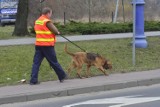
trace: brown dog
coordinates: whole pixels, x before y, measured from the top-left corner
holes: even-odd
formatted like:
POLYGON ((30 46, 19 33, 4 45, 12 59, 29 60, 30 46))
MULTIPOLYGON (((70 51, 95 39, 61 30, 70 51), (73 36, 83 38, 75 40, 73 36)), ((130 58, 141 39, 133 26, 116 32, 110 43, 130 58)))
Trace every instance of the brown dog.
POLYGON ((108 73, 107 75, 104 69, 112 69, 112 65, 110 61, 106 60, 107 59, 101 56, 102 55, 92 53, 80 52, 72 53, 67 50, 67 46, 66 44, 64 49, 66 53, 72 56, 72 62, 69 68, 68 69, 68 75, 70 75, 70 73, 71 69, 76 68, 77 68, 77 76, 78 74, 79 78, 83 78, 81 76, 81 70, 84 63, 85 65, 86 63, 87 67, 86 77, 89 77, 90 75, 90 67, 93 66, 97 67, 98 69, 104 73, 104 75, 106 75, 107 77, 108 73))

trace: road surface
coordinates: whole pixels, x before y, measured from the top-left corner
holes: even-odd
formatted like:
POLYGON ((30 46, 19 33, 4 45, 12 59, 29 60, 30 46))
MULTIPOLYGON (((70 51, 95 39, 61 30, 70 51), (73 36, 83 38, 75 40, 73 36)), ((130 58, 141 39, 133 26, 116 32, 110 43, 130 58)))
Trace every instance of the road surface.
POLYGON ((91 93, 83 94, 72 96, 62 97, 46 99, 42 100, 38 100, 34 101, 17 103, 0 105, 0 107, 159 107, 160 103, 160 94, 159 92, 160 88, 160 84, 156 84, 158 85, 145 86, 141 87, 132 88, 117 90, 107 91, 103 92, 91 93))

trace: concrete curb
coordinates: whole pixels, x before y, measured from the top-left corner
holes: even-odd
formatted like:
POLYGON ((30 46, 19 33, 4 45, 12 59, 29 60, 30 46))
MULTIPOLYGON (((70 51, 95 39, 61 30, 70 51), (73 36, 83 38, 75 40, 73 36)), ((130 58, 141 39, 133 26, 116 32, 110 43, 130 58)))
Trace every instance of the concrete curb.
POLYGON ((4 104, 11 103, 20 102, 31 101, 41 99, 50 98, 66 96, 70 96, 72 95, 88 93, 93 92, 105 91, 112 90, 122 89, 127 88, 141 86, 146 86, 155 84, 159 84, 160 82, 160 78, 153 78, 151 79, 135 80, 123 82, 115 83, 105 84, 97 86, 80 87, 67 89, 58 91, 51 91, 53 90, 47 91, 49 90, 33 93, 22 94, 18 95, 10 96, 1 97, 0 100, 0 104, 4 104))

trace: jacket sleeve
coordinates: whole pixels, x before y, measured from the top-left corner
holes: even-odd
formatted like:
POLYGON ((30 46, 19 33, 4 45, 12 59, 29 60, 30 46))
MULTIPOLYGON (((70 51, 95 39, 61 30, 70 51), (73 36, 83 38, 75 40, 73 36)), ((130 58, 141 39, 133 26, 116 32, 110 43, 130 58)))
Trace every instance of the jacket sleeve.
POLYGON ((53 33, 55 34, 59 34, 59 32, 57 28, 56 29, 56 25, 55 27, 54 24, 50 21, 46 23, 47 28, 53 33))

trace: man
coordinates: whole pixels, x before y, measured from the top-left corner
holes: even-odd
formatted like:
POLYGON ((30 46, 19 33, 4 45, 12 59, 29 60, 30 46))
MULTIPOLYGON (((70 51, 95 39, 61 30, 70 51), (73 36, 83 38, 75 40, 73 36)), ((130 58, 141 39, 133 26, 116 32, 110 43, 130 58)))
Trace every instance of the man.
POLYGON ((35 51, 34 59, 33 61, 31 77, 30 82, 31 85, 35 85, 39 83, 38 80, 38 76, 39 68, 43 59, 46 58, 52 68, 53 68, 57 75, 60 82, 63 82, 66 77, 66 74, 59 63, 56 57, 56 53, 54 49, 54 47, 56 40, 56 35, 54 34, 60 34, 60 33, 56 27, 54 25, 50 19, 52 14, 52 10, 49 8, 47 7, 42 10, 42 15, 35 21, 35 25, 34 27, 36 34, 35 51))

